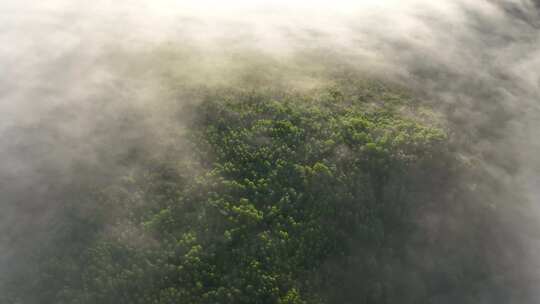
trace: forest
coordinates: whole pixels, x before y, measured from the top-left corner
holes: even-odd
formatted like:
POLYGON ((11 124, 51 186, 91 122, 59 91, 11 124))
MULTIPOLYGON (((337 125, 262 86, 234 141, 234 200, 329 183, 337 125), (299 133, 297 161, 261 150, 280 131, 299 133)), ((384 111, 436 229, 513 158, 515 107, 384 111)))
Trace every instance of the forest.
POLYGON ((143 304, 200 303, 322 304, 465 303, 525 303, 530 296, 520 255, 522 243, 504 223, 518 205, 499 205, 488 197, 506 195, 505 186, 489 176, 467 153, 461 136, 431 108, 405 89, 378 81, 353 78, 307 92, 275 89, 233 89, 199 88, 193 91, 202 101, 183 105, 182 114, 189 119, 165 149, 131 149, 119 157, 126 171, 120 176, 70 185, 68 194, 63 192, 61 208, 45 240, 28 253, 25 264, 3 279, 0 303, 80 304, 87 303, 143 304))

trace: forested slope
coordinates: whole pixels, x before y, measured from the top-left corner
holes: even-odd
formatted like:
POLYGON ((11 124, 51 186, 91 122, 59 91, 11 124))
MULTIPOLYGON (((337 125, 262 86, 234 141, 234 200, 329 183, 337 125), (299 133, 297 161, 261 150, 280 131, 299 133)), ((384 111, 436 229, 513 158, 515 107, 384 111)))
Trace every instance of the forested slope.
POLYGON ((2 303, 235 303, 375 303, 509 303, 529 296, 515 285, 522 274, 506 271, 520 269, 519 262, 505 247, 510 246, 519 253, 519 246, 500 221, 505 208, 479 199, 495 192, 499 185, 483 176, 481 169, 461 156, 448 126, 407 94, 377 82, 337 85, 307 94, 272 90, 204 90, 202 101, 186 106, 184 117, 191 117, 185 128, 165 153, 154 154, 135 150, 125 155, 122 161, 130 173, 98 187, 86 183, 64 199, 63 209, 54 227, 52 240, 31 254, 31 266, 11 277, 0 297, 2 303))

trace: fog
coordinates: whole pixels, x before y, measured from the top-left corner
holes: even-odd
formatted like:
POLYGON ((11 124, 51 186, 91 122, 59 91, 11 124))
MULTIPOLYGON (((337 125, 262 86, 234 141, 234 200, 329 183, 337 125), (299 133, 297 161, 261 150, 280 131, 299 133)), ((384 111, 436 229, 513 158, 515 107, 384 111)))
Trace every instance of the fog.
MULTIPOLYGON (((21 258, 37 243, 46 241, 47 230, 58 208, 77 184, 99 183, 126 170, 118 160, 134 147, 142 147, 151 153, 156 149, 166 149, 168 140, 183 129, 178 111, 184 104, 198 101, 183 94, 186 89, 198 86, 239 87, 248 78, 259 77, 256 86, 265 86, 268 79, 284 88, 309 89, 326 83, 325 72, 337 65, 346 66, 365 75, 407 87, 426 104, 438 111, 462 148, 460 154, 485 168, 485 172, 515 193, 483 197, 487 201, 509 200, 517 192, 529 201, 521 208, 533 224, 540 219, 540 136, 540 4, 527 0, 442 0, 276 1, 218 0, 182 1, 153 0, 89 1, 70 0, 28 1, 3 0, 0 4, 0 217, 0 272, 22 262, 21 258)), ((536 252, 540 233, 513 218, 507 222, 530 244, 530 257, 536 252)), ((530 271, 540 273, 540 261, 530 258, 530 271)))

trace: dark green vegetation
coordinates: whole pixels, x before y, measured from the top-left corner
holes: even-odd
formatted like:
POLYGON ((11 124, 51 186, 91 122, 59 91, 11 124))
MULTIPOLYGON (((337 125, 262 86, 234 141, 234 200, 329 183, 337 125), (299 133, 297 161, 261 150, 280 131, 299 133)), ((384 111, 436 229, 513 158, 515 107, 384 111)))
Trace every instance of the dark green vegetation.
POLYGON ((184 134, 179 135, 176 149, 154 156, 134 151, 123 160, 132 172, 107 186, 88 190, 88 184, 72 195, 55 227, 53 240, 34 254, 32 267, 11 280, 9 291, 0 296, 1 303, 126 303, 209 303, 274 303, 285 304, 318 303, 505 303, 520 296, 507 271, 514 257, 502 248, 512 245, 499 219, 498 209, 479 198, 497 187, 481 177, 479 170, 459 160, 445 131, 411 99, 375 83, 356 90, 330 89, 311 95, 221 91, 208 94, 204 101, 185 110, 191 118, 184 134))

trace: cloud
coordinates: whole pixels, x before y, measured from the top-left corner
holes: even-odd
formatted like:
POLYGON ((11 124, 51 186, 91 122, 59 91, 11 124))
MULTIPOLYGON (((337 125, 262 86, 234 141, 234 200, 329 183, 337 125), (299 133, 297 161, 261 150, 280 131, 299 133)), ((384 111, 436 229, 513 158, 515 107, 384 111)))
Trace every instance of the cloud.
POLYGON ((349 66, 368 75, 409 87, 422 99, 442 113, 463 145, 463 153, 478 157, 486 170, 506 184, 526 193, 532 203, 539 202, 540 144, 537 133, 540 128, 540 17, 538 1, 517 0, 437 1, 430 0, 308 1, 223 1, 211 0, 189 1, 156 0, 86 1, 61 0, 39 1, 4 0, 0 5, 0 185, 0 236, 0 254, 6 261, 24 237, 35 241, 40 225, 46 225, 74 181, 87 179, 84 174, 101 177, 123 170, 117 159, 134 147, 156 148, 155 138, 162 140, 182 128, 174 125, 179 104, 184 102, 177 89, 198 85, 238 85, 250 73, 270 73, 270 78, 297 85, 316 85, 325 79, 319 71, 338 63, 349 66))

